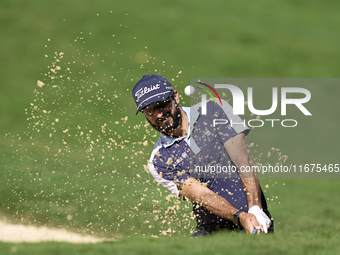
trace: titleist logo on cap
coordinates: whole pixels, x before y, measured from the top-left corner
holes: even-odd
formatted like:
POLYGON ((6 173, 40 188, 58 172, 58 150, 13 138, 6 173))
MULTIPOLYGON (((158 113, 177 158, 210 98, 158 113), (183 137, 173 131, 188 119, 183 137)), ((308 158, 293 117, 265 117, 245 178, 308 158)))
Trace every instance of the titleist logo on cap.
POLYGON ((160 84, 155 84, 157 85, 150 85, 150 87, 145 87, 138 90, 135 94, 135 99, 136 97, 135 101, 138 102, 139 102, 140 98, 146 94, 150 93, 152 91, 160 89, 160 84))

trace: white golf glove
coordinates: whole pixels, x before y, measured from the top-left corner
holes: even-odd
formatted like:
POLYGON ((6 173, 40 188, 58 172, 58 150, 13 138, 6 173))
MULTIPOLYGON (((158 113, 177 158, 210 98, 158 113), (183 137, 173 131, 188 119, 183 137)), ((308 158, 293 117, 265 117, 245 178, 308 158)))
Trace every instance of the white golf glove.
POLYGON ((255 205, 256 206, 252 206, 248 211, 248 213, 254 214, 256 218, 259 223, 263 226, 264 232, 264 233, 268 233, 267 225, 269 225, 271 224, 271 220, 269 218, 263 211, 259 206, 255 205))

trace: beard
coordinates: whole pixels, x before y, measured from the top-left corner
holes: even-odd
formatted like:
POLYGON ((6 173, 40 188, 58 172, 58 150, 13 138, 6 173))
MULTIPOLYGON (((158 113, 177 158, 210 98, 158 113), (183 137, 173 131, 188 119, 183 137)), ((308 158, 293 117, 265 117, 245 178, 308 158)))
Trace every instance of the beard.
POLYGON ((162 118, 157 119, 155 123, 151 123, 149 119, 147 119, 151 126, 156 129, 156 130, 165 134, 168 135, 180 125, 181 119, 181 114, 179 106, 176 103, 175 107, 175 111, 173 114, 171 111, 163 115, 162 118), (166 120, 163 124, 162 122, 165 120, 166 120), (169 118, 168 120, 165 119, 169 118), (171 120, 172 118, 172 122, 171 120))

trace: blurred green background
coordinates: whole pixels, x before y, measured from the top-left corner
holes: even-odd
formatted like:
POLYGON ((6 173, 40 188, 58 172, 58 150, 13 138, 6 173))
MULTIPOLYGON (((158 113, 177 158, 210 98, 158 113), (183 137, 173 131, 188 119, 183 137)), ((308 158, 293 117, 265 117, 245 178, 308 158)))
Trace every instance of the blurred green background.
MULTIPOLYGON (((169 193, 161 187, 156 186, 144 168, 157 135, 140 115, 135 116, 135 106, 131 96, 132 87, 144 74, 153 73, 165 75, 180 92, 182 104, 189 107, 189 98, 184 95, 183 90, 193 77, 268 78, 337 78, 339 70, 339 1, 207 1, 79 1, 40 1, 2 0, 0 4, 1 108, 1 145, 0 217, 10 222, 68 228, 79 232, 111 237, 135 235, 158 235, 165 231, 187 236, 193 228, 190 205, 185 202, 178 203, 175 198, 164 199, 169 193), (44 83, 41 88, 37 84, 38 80, 44 83)), ((290 163, 303 164, 310 163, 339 164, 338 107, 339 86, 321 86, 317 84, 309 87, 313 97, 307 108, 313 113, 312 117, 297 116, 301 122, 298 127, 290 129, 261 128, 252 131, 248 141, 257 145, 251 150, 257 159, 262 152, 265 156, 272 147, 287 155, 290 163)), ((326 230, 333 234, 340 231, 339 183, 337 179, 291 179, 262 179, 278 233, 297 232, 301 234, 326 230)), ((277 156, 273 154, 270 162, 277 163, 277 156)))

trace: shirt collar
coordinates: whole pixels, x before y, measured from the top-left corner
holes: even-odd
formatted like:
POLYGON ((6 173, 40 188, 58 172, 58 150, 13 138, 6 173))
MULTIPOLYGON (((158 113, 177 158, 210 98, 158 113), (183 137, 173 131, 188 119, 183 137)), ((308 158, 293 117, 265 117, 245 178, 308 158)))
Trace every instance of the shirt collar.
POLYGON ((163 133, 160 133, 160 137, 161 141, 163 144, 163 146, 167 148, 168 147, 172 145, 177 141, 184 139, 185 139, 187 142, 192 132, 193 125, 189 124, 192 123, 194 123, 198 117, 198 111, 193 111, 192 115, 191 117, 190 111, 190 107, 182 107, 182 108, 186 114, 187 114, 189 127, 188 128, 189 131, 186 137, 171 137, 163 133))

